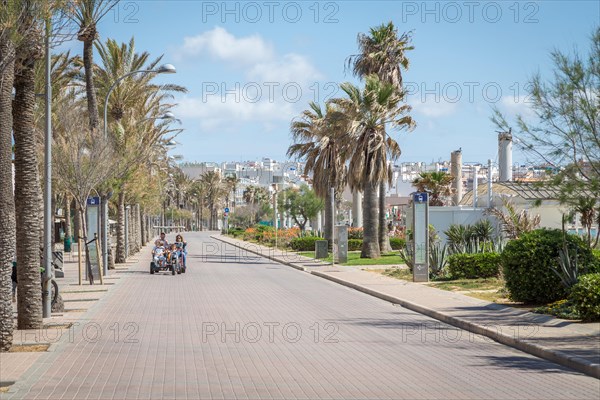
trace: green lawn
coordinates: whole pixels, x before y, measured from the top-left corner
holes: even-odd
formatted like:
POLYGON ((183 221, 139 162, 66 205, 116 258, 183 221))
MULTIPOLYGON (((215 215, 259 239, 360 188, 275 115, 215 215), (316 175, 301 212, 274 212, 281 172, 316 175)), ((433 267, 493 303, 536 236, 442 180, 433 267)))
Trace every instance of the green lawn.
MULTIPOLYGON (((355 266, 382 265, 398 265, 403 263, 398 253, 390 253, 382 255, 382 257, 374 259, 360 259, 360 251, 354 251, 352 252, 348 252, 348 262, 340 265, 355 266)), ((305 252, 300 252, 297 254, 307 257, 314 258, 314 251, 309 251, 305 252)), ((331 255, 327 258, 321 261, 328 262, 332 262, 332 257, 331 255)))

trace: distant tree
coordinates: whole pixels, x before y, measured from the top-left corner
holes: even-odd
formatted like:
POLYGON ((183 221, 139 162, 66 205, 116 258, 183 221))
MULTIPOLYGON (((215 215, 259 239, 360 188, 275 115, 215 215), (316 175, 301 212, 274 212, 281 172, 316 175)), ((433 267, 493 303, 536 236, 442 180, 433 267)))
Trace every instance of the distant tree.
POLYGON ((302 185, 299 189, 290 188, 285 191, 286 196, 280 196, 278 207, 287 212, 303 232, 306 226, 307 222, 316 217, 320 211, 324 208, 324 201, 318 197, 315 192, 306 185, 302 185))
POLYGON ((439 171, 441 172, 423 172, 419 174, 419 177, 413 180, 412 185, 420 192, 425 192, 429 193, 429 206, 442 206, 446 205, 447 198, 452 194, 452 190, 451 185, 454 179, 449 173, 439 171))
MULTIPOLYGON (((583 55, 576 51, 571 55, 556 49, 549 54, 554 67, 550 78, 543 80, 540 73, 535 74, 530 82, 528 95, 529 105, 535 115, 532 119, 519 114, 516 119, 516 127, 512 127, 499 110, 495 109, 491 119, 500 129, 512 132, 517 144, 524 150, 534 162, 542 162, 556 171, 545 183, 559 189, 561 202, 570 205, 572 209, 581 213, 584 226, 592 222, 600 227, 600 203, 596 200, 591 203, 585 199, 600 199, 600 27, 596 27, 591 37, 591 46, 587 55, 583 55)), ((591 234, 588 241, 592 243, 591 234)))

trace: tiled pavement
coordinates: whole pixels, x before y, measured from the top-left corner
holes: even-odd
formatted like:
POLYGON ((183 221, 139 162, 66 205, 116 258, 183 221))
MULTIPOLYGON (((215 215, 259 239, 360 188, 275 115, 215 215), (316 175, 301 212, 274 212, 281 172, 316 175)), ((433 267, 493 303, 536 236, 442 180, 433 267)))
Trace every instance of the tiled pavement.
POLYGON ((214 240, 202 233, 186 234, 190 249, 188 273, 175 277, 164 273, 153 276, 148 273, 148 257, 140 257, 140 264, 125 272, 119 273, 116 285, 86 313, 69 335, 64 335, 52 352, 43 354, 4 398, 25 399, 122 399, 345 398, 475 399, 508 398, 565 399, 598 398, 600 381, 464 331, 459 330, 403 308, 258 257, 230 259, 201 255, 202 243, 214 240))

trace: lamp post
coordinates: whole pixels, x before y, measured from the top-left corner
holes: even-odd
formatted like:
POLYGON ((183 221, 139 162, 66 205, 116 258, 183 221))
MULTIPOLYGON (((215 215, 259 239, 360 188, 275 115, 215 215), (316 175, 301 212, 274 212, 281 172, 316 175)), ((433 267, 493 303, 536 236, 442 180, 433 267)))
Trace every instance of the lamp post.
MULTIPOLYGON (((124 79, 132 75, 140 73, 146 74, 151 73, 159 74, 164 73, 176 73, 176 68, 171 64, 165 64, 154 70, 136 70, 123 75, 116 80, 109 89, 105 98, 104 107, 104 136, 105 140, 108 140, 108 103, 110 95, 114 88, 124 79)), ((105 203, 106 201, 103 197, 102 202, 102 218, 103 224, 101 224, 102 236, 102 256, 104 275, 108 274, 108 222, 108 208, 105 203)), ((166 113, 165 115, 155 119, 162 119, 169 114, 171 115, 167 118, 172 118, 172 113, 166 113)))

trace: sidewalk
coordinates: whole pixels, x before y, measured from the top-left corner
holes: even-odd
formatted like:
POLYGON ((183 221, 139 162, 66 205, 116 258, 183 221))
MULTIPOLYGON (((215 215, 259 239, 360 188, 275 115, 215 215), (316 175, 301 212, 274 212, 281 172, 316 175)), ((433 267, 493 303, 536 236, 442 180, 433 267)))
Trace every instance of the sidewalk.
MULTIPOLYGON (((119 281, 119 272, 127 271, 130 266, 137 263, 139 253, 130 257, 127 263, 116 265, 114 270, 110 270, 108 275, 104 279, 104 284, 100 285, 98 279, 95 285, 90 285, 83 274, 82 285, 79 286, 77 254, 65 258, 63 262, 64 278, 55 278, 59 286, 59 290, 64 302, 64 312, 58 313, 53 312, 51 317, 43 319, 43 328, 35 330, 15 330, 13 334, 13 347, 21 346, 25 347, 42 346, 48 346, 47 351, 29 351, 0 353, 0 387, 8 386, 18 381, 25 372, 45 354, 53 351, 56 344, 73 332, 74 324, 84 319, 88 310, 104 298, 119 281)), ((16 303, 13 303, 13 314, 16 322, 16 303)), ((148 252, 147 247, 143 247, 141 252, 148 252)))
MULTIPOLYGON (((497 304, 450 292, 365 271, 360 268, 327 264, 289 252, 255 244, 215 234, 213 238, 226 244, 219 253, 209 253, 213 256, 230 257, 234 256, 248 258, 256 254, 385 300, 473 333, 482 335, 496 341, 600 379, 600 323, 577 323, 497 304)), ((412 327, 411 332, 422 337, 435 334, 436 328, 430 325, 412 327)))

